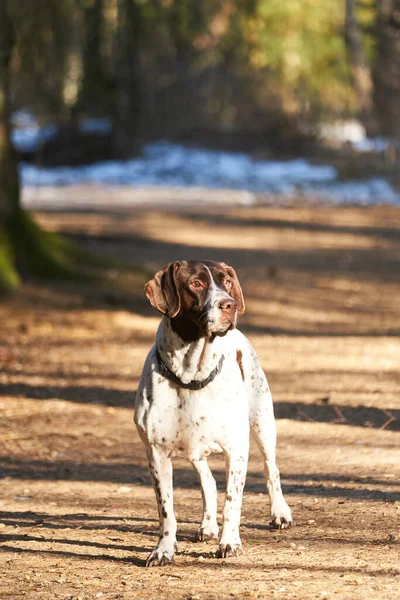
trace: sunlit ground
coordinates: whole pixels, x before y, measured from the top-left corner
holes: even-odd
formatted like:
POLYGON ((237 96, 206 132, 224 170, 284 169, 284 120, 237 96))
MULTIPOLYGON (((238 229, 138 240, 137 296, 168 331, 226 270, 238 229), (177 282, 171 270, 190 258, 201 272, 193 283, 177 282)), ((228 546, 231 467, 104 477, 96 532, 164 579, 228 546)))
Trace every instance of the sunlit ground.
MULTIPOLYGON (((44 284, 28 281, 16 298, 0 305, 0 384, 0 468, 1 478, 0 525, 3 589, 33 598, 216 598, 245 597, 393 599, 397 597, 399 493, 398 433, 400 418, 400 211, 394 208, 265 207, 206 207, 147 210, 142 206, 130 209, 108 207, 104 196, 103 212, 37 212, 41 225, 71 235, 92 251, 140 270, 110 268, 104 283, 75 282, 44 284), (297 527, 285 532, 270 532, 261 458, 256 448, 252 449, 243 508, 244 557, 219 562, 212 555, 216 545, 194 544, 191 540, 202 508, 196 476, 186 461, 176 461, 175 501, 179 527, 179 551, 174 568, 145 570, 142 564, 157 535, 156 510, 143 448, 132 424, 134 391, 159 319, 143 295, 143 285, 149 275, 171 260, 198 257, 225 261, 236 268, 244 288, 247 310, 239 325, 252 341, 271 384, 279 430, 278 457, 285 494, 293 509, 297 527)), ((224 487, 224 466, 221 456, 211 459, 220 491, 224 487)))

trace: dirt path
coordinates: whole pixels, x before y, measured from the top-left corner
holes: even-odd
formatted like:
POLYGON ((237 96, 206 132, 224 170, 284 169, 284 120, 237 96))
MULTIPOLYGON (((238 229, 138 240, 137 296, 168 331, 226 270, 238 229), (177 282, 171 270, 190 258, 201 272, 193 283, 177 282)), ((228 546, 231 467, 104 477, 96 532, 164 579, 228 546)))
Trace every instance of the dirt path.
MULTIPOLYGON (((202 511, 197 477, 187 462, 176 461, 175 499, 179 528, 179 550, 174 567, 146 569, 142 565, 157 536, 156 508, 143 449, 132 423, 133 396, 146 352, 151 345, 158 319, 140 292, 147 275, 110 272, 108 284, 26 284, 17 299, 0 305, 0 599, 127 599, 279 598, 400 599, 399 517, 400 513, 400 300, 400 210, 386 207, 364 209, 243 207, 214 209, 205 206, 197 210, 122 211, 38 213, 38 217, 46 226, 75 235, 93 251, 139 265, 150 272, 172 259, 200 257, 226 261, 236 267, 244 287, 248 307, 240 327, 250 338, 267 373, 274 396, 279 433, 278 458, 284 490, 295 516, 296 528, 278 533, 269 529, 268 504, 258 451, 252 449, 243 507, 242 534, 244 556, 221 561, 214 558, 215 545, 191 542, 202 511)), ((215 457, 211 462, 219 485, 221 507, 224 478, 223 457, 215 457)))

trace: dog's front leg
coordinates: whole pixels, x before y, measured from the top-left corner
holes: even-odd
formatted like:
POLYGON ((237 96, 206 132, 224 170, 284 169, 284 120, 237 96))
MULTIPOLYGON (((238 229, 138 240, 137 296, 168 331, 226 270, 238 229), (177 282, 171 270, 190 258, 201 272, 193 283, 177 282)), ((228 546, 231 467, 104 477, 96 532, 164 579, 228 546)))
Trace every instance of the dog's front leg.
POLYGON ((243 489, 244 487, 247 469, 248 451, 240 454, 235 453, 233 454, 226 453, 227 488, 223 513, 223 527, 216 558, 225 558, 234 555, 236 556, 242 553, 242 546, 239 532, 241 509, 243 489))
POLYGON ((155 447, 151 446, 148 451, 149 467, 156 496, 160 523, 160 535, 157 547, 149 555, 146 562, 146 566, 161 566, 172 563, 176 545, 176 521, 173 508, 172 464, 171 459, 164 453, 159 450, 155 447))
POLYGON ((217 520, 217 490, 216 483, 208 464, 207 459, 198 460, 192 461, 193 465, 200 477, 203 502, 203 516, 201 525, 197 530, 195 536, 196 541, 204 541, 210 539, 218 539, 218 534, 219 530, 217 520))

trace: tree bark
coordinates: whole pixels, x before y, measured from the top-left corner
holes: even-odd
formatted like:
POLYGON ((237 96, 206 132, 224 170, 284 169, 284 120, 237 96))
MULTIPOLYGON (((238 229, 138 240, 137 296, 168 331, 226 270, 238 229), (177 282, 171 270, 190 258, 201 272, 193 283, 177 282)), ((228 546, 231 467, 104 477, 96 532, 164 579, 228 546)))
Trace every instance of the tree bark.
POLYGON ((19 278, 14 265, 12 246, 8 230, 8 225, 18 211, 20 198, 19 177, 16 155, 11 143, 10 118, 10 63, 15 42, 15 35, 9 12, 8 0, 0 0, 0 292, 7 292, 13 290, 18 284, 19 278))
POLYGON ((11 139, 10 73, 10 63, 15 43, 15 36, 9 10, 12 0, 0 0, 0 293, 7 293, 15 289, 19 282, 19 269, 45 277, 71 277, 77 274, 71 264, 75 258, 81 262, 85 259, 84 254, 63 238, 51 232, 42 231, 27 212, 20 206, 20 191, 18 161, 11 139))
POLYGON ((378 16, 377 32, 378 36, 378 55, 375 73, 375 102, 376 112, 381 124, 382 132, 392 137, 400 137, 400 0, 377 0, 378 16))
POLYGON ((363 117, 369 117, 373 106, 372 97, 372 92, 373 88, 371 72, 367 62, 363 45, 362 33, 356 16, 354 0, 345 0, 345 38, 354 87, 363 117))
POLYGON ((137 132, 140 108, 140 87, 137 64, 139 57, 139 48, 138 39, 140 31, 141 20, 140 9, 133 0, 117 0, 117 28, 115 41, 116 53, 115 61, 116 67, 115 116, 114 144, 116 154, 121 158, 129 158, 138 148, 137 132))
MULTIPOLYGON (((17 158, 11 142, 10 119, 10 71, 9 67, 15 41, 13 25, 8 10, 8 0, 0 0, 0 227, 4 230, 6 219, 18 210, 19 206, 19 196, 20 196, 17 158)), ((3 230, 0 234, 4 234, 3 230)))
POLYGON ((84 13, 84 32, 82 81, 78 101, 78 108, 90 114, 107 114, 110 108, 109 87, 109 83, 106 79, 105 71, 102 54, 102 46, 104 23, 104 0, 91 0, 85 2, 84 13))

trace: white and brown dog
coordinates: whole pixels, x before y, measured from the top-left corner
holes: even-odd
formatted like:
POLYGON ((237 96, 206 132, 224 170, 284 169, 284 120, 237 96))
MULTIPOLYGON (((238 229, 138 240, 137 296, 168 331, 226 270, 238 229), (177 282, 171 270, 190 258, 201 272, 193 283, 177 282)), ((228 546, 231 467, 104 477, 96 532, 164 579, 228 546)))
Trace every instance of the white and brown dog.
POLYGON ((265 473, 271 504, 272 525, 281 528, 292 523, 291 511, 282 494, 279 473, 275 460, 276 432, 272 400, 266 378, 251 344, 236 328, 237 317, 244 313, 243 294, 234 269, 223 263, 208 261, 183 261, 170 263, 145 285, 145 292, 152 305, 164 315, 157 332, 155 344, 149 352, 142 374, 135 402, 135 423, 146 447, 151 475, 157 499, 160 524, 159 542, 147 559, 148 566, 172 563, 176 544, 176 521, 173 508, 172 457, 182 456, 188 459, 200 476, 204 508, 202 522, 196 533, 196 540, 218 539, 216 484, 206 458, 212 453, 225 451, 227 480, 222 529, 217 556, 225 557, 242 553, 239 531, 242 495, 247 469, 250 430, 256 440, 265 460, 265 473))

